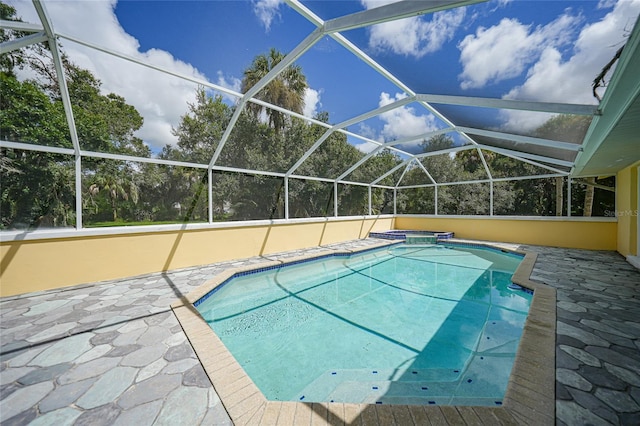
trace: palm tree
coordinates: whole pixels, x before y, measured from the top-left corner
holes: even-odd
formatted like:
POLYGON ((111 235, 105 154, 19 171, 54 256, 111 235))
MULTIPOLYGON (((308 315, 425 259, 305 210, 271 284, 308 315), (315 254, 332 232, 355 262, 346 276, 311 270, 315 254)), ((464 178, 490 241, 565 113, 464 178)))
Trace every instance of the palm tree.
POLYGON ((584 205, 583 216, 587 217, 591 217, 592 213, 594 198, 594 189, 595 189, 594 185, 596 182, 596 177, 589 177, 585 179, 587 184, 586 184, 584 205))
MULTIPOLYGON (((304 94, 307 87, 307 83, 301 67, 297 65, 291 65, 285 69, 265 87, 257 93, 256 98, 301 114, 304 107, 304 94)), ((241 89, 244 94, 259 81, 287 55, 272 47, 267 55, 263 54, 257 56, 253 61, 250 67, 245 70, 241 89)), ((284 129, 286 115, 273 109, 266 109, 266 114, 270 125, 277 130, 284 129)), ((262 106, 250 102, 247 107, 250 112, 257 117, 265 110, 262 106)))
MULTIPOLYGON (((569 142, 578 144, 582 142, 591 122, 591 117, 574 115, 560 114, 551 118, 535 130, 534 136, 543 138, 569 142)), ((555 177, 556 199, 556 216, 562 216, 563 200, 563 177, 555 177)), ((594 191, 593 187, 587 186, 587 195, 584 208, 586 213, 588 211, 590 217, 593 198, 593 192, 591 192, 591 196, 589 199, 589 190, 594 191)))
POLYGON ((555 178, 556 200, 556 216, 562 216, 563 206, 564 203, 563 198, 563 184, 564 178, 562 177, 557 177, 555 178))
POLYGON ((101 192, 106 192, 112 212, 113 221, 115 222, 119 219, 117 213, 118 207, 117 199, 121 198, 126 201, 131 200, 134 204, 138 204, 139 194, 139 190, 138 186, 130 175, 131 171, 127 168, 120 167, 114 163, 109 162, 100 166, 93 178, 93 182, 88 189, 88 197, 87 201, 95 206, 95 197, 101 192))

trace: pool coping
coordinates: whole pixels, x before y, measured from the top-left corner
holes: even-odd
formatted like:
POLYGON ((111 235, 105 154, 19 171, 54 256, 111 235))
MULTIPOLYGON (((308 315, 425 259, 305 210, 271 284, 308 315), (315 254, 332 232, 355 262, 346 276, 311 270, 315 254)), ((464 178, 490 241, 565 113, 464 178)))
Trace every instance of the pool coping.
POLYGON ((334 424, 339 423, 350 424, 360 418, 363 424, 425 424, 437 422, 441 424, 459 424, 463 422, 470 424, 555 424, 555 368, 556 288, 532 281, 530 277, 537 258, 537 253, 522 251, 505 244, 453 239, 447 240, 446 244, 495 248, 525 256, 512 278, 514 283, 534 291, 533 297, 503 401, 500 407, 367 404, 268 401, 192 304, 236 274, 262 268, 307 260, 333 254, 352 254, 399 243, 387 240, 356 250, 329 250, 279 261, 270 261, 255 265, 248 265, 226 270, 171 305, 174 312, 228 414, 235 425, 334 424))

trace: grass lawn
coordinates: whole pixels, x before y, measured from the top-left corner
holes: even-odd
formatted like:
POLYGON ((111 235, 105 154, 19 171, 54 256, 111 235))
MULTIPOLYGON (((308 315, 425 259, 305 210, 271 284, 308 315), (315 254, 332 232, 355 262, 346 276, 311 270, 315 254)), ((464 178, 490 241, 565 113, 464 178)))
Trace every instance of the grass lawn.
MULTIPOLYGON (((174 224, 182 224, 186 222, 176 221, 135 221, 131 222, 117 221, 105 221, 103 222, 86 223, 82 225, 87 228, 109 227, 126 226, 140 226, 151 225, 174 224)), ((187 222, 188 223, 206 223, 203 221, 201 222, 187 222)))

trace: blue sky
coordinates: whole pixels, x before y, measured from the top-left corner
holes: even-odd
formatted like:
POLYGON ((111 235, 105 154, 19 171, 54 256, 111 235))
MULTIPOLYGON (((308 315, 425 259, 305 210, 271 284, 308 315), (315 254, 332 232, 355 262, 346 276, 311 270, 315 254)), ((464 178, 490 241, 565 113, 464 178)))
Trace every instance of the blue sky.
MULTIPOLYGON (((480 4, 345 32, 344 36, 416 92, 425 93, 578 103, 597 103, 591 93, 591 82, 625 40, 640 11, 640 0, 562 1, 491 0, 480 4)), ((45 2, 56 30, 126 54, 140 60, 238 91, 242 73, 256 56, 274 47, 288 53, 316 27, 286 4, 278 0, 212 0, 190 1, 116 0, 70 1, 53 0, 45 2)), ((406 96, 402 91, 329 37, 324 37, 298 60, 309 82, 306 113, 329 111, 331 123, 337 123, 406 96)), ((146 123, 139 134, 155 151, 176 139, 170 134, 196 90, 194 85, 86 48, 63 39, 64 49, 76 63, 92 70, 102 80, 104 91, 120 93, 142 113, 146 123)), ((418 104, 411 104, 352 127, 348 129, 376 141, 388 141, 443 127, 443 123, 418 104)), ((538 114, 447 107, 442 110, 454 123, 525 133, 538 126, 548 117, 538 114)), ((301 2, 323 20, 382 5, 391 1, 371 0, 343 1, 330 0, 301 2)), ((29 1, 11 0, 24 21, 39 22, 29 1)), ((363 151, 371 150, 372 144, 350 138, 363 151)))

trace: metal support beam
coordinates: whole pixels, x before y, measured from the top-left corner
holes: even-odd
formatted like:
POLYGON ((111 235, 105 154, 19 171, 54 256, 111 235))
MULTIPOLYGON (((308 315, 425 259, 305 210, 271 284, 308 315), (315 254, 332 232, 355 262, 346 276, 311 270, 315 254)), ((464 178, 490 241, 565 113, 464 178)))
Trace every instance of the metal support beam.
POLYGON ((349 131, 345 129, 338 129, 337 132, 363 141, 375 145, 376 147, 381 146, 386 148, 390 150, 404 155, 409 155, 404 151, 394 147, 394 142, 383 143, 363 136, 349 131))
POLYGON ((421 161, 417 160, 417 162, 422 169, 426 174, 427 176, 431 181, 433 185, 437 185, 437 183, 433 178, 424 165, 421 161))
POLYGON ((230 134, 236 123, 245 104, 263 88, 267 85, 318 41, 322 38, 322 32, 318 27, 311 33, 289 53, 252 87, 248 89, 236 107, 236 109, 215 151, 209 164, 209 168, 212 168, 215 164, 230 135, 230 134))
POLYGON ((209 168, 207 169, 208 179, 208 221, 210 224, 213 223, 214 216, 213 213, 213 170, 209 168))
POLYGON ((441 134, 447 133, 454 130, 452 127, 447 129, 442 129, 425 133, 415 137, 405 138, 399 139, 382 144, 377 147, 369 153, 364 156, 364 157, 338 177, 337 180, 341 180, 350 174, 359 167, 365 162, 380 151, 385 148, 392 149, 393 145, 412 142, 441 134))
POLYGON ((345 178, 361 165, 373 156, 383 149, 383 146, 379 146, 363 157, 357 162, 347 170, 338 177, 337 180, 342 180, 345 178))
POLYGON ((39 145, 27 143, 16 142, 4 140, 0 140, 0 147, 4 148, 8 148, 21 150, 53 153, 69 155, 74 155, 74 150, 69 148, 55 147, 51 146, 39 145))
MULTIPOLYGON (((516 158, 517 159, 528 159, 540 162, 544 162, 561 166, 566 167, 572 167, 573 162, 563 160, 559 160, 554 158, 537 155, 506 149, 492 147, 487 145, 479 144, 478 146, 483 149, 491 151, 516 158)), ((548 169, 552 169, 550 167, 539 164, 540 167, 544 167, 548 169)), ((564 173, 563 171, 557 170, 560 173, 564 173)))
POLYGON ((408 171, 410 167, 412 162, 416 161, 419 162, 419 161, 414 158, 413 158, 408 161, 408 162, 400 177, 396 183, 396 187, 398 186, 408 171))
POLYGON ((383 145, 388 147, 402 144, 415 142, 425 140, 429 138, 443 134, 444 134, 456 131, 454 127, 448 127, 441 129, 437 130, 428 132, 414 136, 397 139, 393 141, 387 142, 383 145))
POLYGON ((397 190, 395 187, 393 190, 393 214, 396 215, 397 213, 397 190))
POLYGON ((285 198, 284 196, 285 206, 285 219, 289 220, 289 179, 285 175, 284 180, 284 190, 285 198))
POLYGON ((80 147, 70 98, 66 81, 65 74, 57 39, 44 4, 41 0, 33 0, 33 4, 40 19, 47 37, 50 48, 58 82, 61 97, 64 109, 72 143, 74 147, 74 152, 76 156, 80 155, 80 147))
POLYGON ((571 143, 533 137, 526 136, 494 131, 458 126, 455 130, 463 132, 477 135, 512 141, 518 143, 523 143, 532 145, 549 147, 577 152, 582 149, 580 144, 571 143))
MULTIPOLYGON (((81 230, 83 226, 82 205, 82 172, 81 153, 74 116, 66 80, 62 58, 54 30, 44 4, 39 0, 33 0, 33 4, 42 23, 44 36, 49 45, 58 83, 71 141, 73 145, 73 151, 75 158, 75 199, 76 221, 76 229, 81 230)), ((43 33, 38 36, 33 38, 29 41, 39 42, 42 41, 43 33)))
POLYGON ((451 148, 443 150, 433 151, 415 155, 415 158, 423 158, 440 155, 454 153, 465 150, 476 149, 479 145, 465 145, 451 148))
MULTIPOLYGON (((450 182, 435 184, 410 185, 406 186, 400 186, 397 188, 401 190, 405 189, 420 188, 442 186, 447 186, 460 185, 482 183, 490 183, 491 181, 488 179, 481 179, 478 180, 450 182)), ((524 176, 501 178, 494 178, 493 182, 499 182, 514 181, 523 180, 544 179, 560 177, 565 177, 565 175, 553 174, 549 174, 545 175, 538 175, 524 176)))
MULTIPOLYGON (((241 93, 233 90, 210 82, 206 80, 195 78, 193 76, 176 72, 163 67, 145 62, 133 57, 77 38, 66 34, 57 34, 62 38, 113 56, 163 73, 169 75, 185 80, 234 97, 240 99, 245 95, 241 93)), ((283 108, 258 99, 252 98, 247 101, 253 103, 290 115, 290 116, 303 119, 317 125, 329 128, 331 125, 315 119, 287 110, 283 108)))
POLYGON ((336 180, 334 183, 334 217, 338 217, 338 184, 336 180))
POLYGON ((237 104, 233 114, 219 142, 209 163, 208 169, 211 169, 216 163, 235 125, 241 114, 244 107, 245 103, 241 102, 237 104))
MULTIPOLYGON (((346 49, 355 55, 359 59, 376 71, 409 96, 414 96, 416 93, 408 86, 385 68, 378 63, 358 47, 344 37, 341 33, 334 32, 329 35, 346 49)), ((318 27, 322 27, 326 24, 322 19, 315 14, 298 0, 285 0, 291 7, 311 22, 318 27)), ((446 117, 426 102, 420 102, 426 109, 449 126, 454 127, 456 126, 446 117)), ((475 144, 472 138, 464 134, 461 135, 471 143, 475 144)), ((393 3, 391 7, 396 6, 393 3)))
POLYGON ((76 154, 75 161, 75 198, 76 220, 76 230, 80 230, 83 228, 82 189, 82 171, 81 156, 76 154))
POLYGON ((311 154, 333 133, 333 129, 329 129, 306 151, 286 173, 287 176, 289 176, 298 169, 303 162, 306 161, 311 154))
POLYGON ((5 20, 0 20, 0 28, 3 29, 13 30, 25 32, 40 32, 44 30, 43 26, 40 24, 35 24, 26 22, 5 20))
POLYGON ((434 207, 434 214, 437 215, 438 215, 438 185, 435 186, 434 207))
MULTIPOLYGON (((500 153, 500 154, 523 162, 555 172, 565 176, 570 174, 570 172, 561 170, 550 166, 533 161, 528 159, 522 158, 516 155, 504 152, 500 153)), ((492 150, 484 146, 481 148, 490 151, 492 150)))
POLYGON ((440 11, 469 5, 486 1, 487 0, 432 0, 423 2, 419 1, 407 0, 385 5, 333 19, 327 21, 324 25, 325 33, 332 33, 354 29, 386 22, 440 11))
POLYGON ((573 181, 577 184, 586 185, 584 186, 589 186, 603 190, 615 193, 615 188, 603 185, 590 182, 586 181, 578 180, 577 178, 573 181))
POLYGON ((545 112, 559 114, 588 115, 595 115, 598 109, 598 105, 557 103, 522 101, 505 99, 472 97, 443 95, 423 94, 416 94, 416 100, 432 103, 452 105, 458 105, 470 107, 477 107, 501 109, 519 110, 545 112))
POLYGON ((287 172, 286 175, 291 175, 312 153, 316 151, 323 142, 336 130, 345 128, 349 126, 375 116, 402 106, 414 101, 412 98, 404 98, 397 101, 386 105, 337 124, 323 134, 287 172))
POLYGON ((378 178, 371 182, 372 185, 376 185, 379 182, 387 177, 392 174, 400 168, 406 166, 407 163, 413 160, 414 159, 408 159, 395 166, 387 172, 380 176, 378 178))
POLYGON ((486 173, 490 180, 492 179, 492 175, 485 158, 480 148, 477 148, 477 151, 479 156, 481 160, 486 173))
POLYGON ((493 216, 494 214, 494 181, 492 180, 488 183, 490 183, 490 216, 493 216))
POLYGON ((401 107, 414 101, 414 99, 411 95, 380 107, 344 121, 334 126, 337 128, 344 128, 367 119, 381 114, 401 107))
POLYGON ((543 175, 538 175, 522 176, 512 177, 498 178, 494 178, 494 182, 503 182, 514 181, 525 180, 542 179, 546 179, 560 177, 564 177, 567 175, 561 174, 547 174, 543 175))
POLYGON ((251 98, 267 85, 289 66, 295 62, 298 58, 308 50, 323 37, 322 29, 317 28, 312 32, 290 52, 277 64, 261 79, 252 87, 248 89, 243 98, 245 101, 251 98))
POLYGON ((132 56, 121 53, 116 51, 78 38, 64 33, 58 33, 59 37, 107 54, 145 67, 169 75, 221 92, 237 98, 242 98, 243 94, 228 88, 211 83, 206 80, 196 78, 191 75, 176 72, 164 67, 158 66, 141 60, 132 56))
POLYGON ((571 211, 572 207, 571 202, 571 182, 572 180, 570 176, 568 176, 567 181, 567 216, 570 217, 571 215, 571 211))
POLYGON ((0 54, 6 54, 14 50, 17 50, 30 45, 46 41, 49 39, 43 31, 38 33, 37 33, 26 36, 8 41, 0 44, 0 54))
POLYGON ((54 30, 52 24, 42 0, 31 0, 34 6, 42 25, 41 31, 43 29, 48 38, 55 38, 56 35, 54 30))

